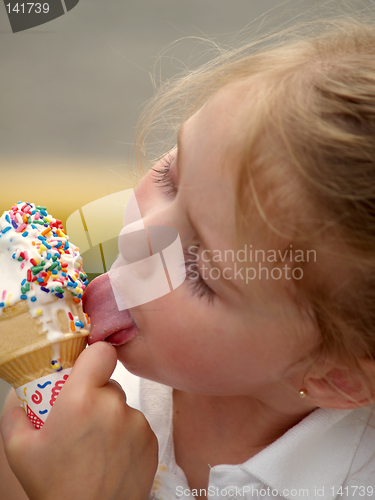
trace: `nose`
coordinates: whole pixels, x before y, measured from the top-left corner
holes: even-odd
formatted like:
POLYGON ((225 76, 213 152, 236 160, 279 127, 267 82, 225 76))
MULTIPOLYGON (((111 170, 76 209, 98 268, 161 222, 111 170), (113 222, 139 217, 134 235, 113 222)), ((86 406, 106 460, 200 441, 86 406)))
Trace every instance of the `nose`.
POLYGON ((164 221, 167 214, 159 208, 154 211, 150 210, 142 220, 143 229, 139 229, 140 225, 140 220, 135 220, 130 224, 124 227, 119 236, 119 244, 120 256, 111 268, 109 275, 112 284, 119 294, 125 307, 134 307, 154 300, 170 292, 182 284, 186 275, 183 251, 179 234, 177 230, 169 225, 155 225, 155 222, 164 221))
POLYGON ((140 185, 130 198, 124 214, 124 226, 120 233, 118 241, 119 250, 123 260, 123 264, 134 264, 133 269, 138 270, 143 274, 148 274, 152 269, 147 269, 146 262, 147 258, 162 251, 173 243, 176 239, 178 235, 178 231, 168 224, 164 225, 162 221, 169 220, 168 203, 163 203, 163 200, 157 197, 154 204, 150 205, 150 200, 146 198, 144 191, 148 191, 140 185), (139 198, 142 203, 142 212, 145 216, 142 218, 140 208, 138 204, 139 198), (144 269, 138 269, 140 261, 144 261, 144 269))
POLYGON ((126 263, 132 263, 149 257, 150 253, 148 238, 146 228, 141 226, 140 225, 138 220, 124 227, 120 233, 118 242, 119 250, 123 258, 126 263))
POLYGON ((177 228, 176 222, 176 215, 179 211, 175 203, 175 198, 168 197, 161 191, 160 187, 156 186, 153 177, 153 172, 150 170, 135 189, 133 194, 127 205, 124 218, 124 226, 131 224, 137 221, 141 221, 139 229, 149 226, 165 225, 177 228))

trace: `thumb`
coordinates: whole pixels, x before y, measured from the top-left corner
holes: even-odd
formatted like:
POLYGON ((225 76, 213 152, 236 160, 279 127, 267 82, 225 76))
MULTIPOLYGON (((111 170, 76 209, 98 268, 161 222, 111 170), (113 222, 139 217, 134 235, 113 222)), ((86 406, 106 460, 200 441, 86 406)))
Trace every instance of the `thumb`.
POLYGON ((116 349, 108 343, 99 341, 93 344, 84 350, 78 358, 66 383, 70 385, 77 382, 78 383, 92 387, 103 387, 109 380, 116 366, 117 360, 117 356, 116 349))
POLYGON ((17 451, 20 447, 22 448, 31 438, 33 433, 37 431, 32 423, 28 418, 23 408, 19 407, 13 407, 4 413, 0 422, 0 430, 4 445, 5 452, 9 461, 10 459, 9 455, 12 455, 13 451, 17 451))

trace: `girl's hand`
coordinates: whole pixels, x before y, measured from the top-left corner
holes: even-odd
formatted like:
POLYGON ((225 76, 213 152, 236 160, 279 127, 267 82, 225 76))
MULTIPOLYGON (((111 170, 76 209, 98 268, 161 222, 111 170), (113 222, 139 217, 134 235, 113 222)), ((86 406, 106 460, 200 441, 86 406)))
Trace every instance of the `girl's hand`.
POLYGON ((98 342, 87 349, 80 355, 67 381, 63 387, 46 422, 41 430, 36 430, 21 407, 11 409, 2 417, 1 426, 5 452, 11 468, 31 500, 67 499, 72 500, 114 499, 139 500, 148 498, 157 466, 157 440, 142 413, 127 406, 125 394, 117 383, 109 379, 116 365, 116 350, 106 342, 98 342))

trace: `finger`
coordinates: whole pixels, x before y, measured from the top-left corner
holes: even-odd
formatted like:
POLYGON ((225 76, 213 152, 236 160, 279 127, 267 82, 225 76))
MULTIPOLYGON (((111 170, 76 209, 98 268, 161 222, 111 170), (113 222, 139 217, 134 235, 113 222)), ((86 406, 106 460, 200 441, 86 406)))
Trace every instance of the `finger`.
POLYGON ((90 346, 81 353, 76 362, 67 383, 70 385, 76 382, 93 387, 103 387, 109 380, 116 366, 117 358, 116 349, 112 346, 105 342, 97 342, 90 346))
POLYGON ((24 440, 28 436, 32 435, 29 433, 36 431, 36 430, 32 423, 28 418, 25 413, 24 409, 18 406, 19 407, 14 407, 5 412, 1 419, 0 424, 0 428, 1 434, 4 444, 5 451, 9 448, 9 444, 12 442, 14 437, 24 440))
POLYGON ((123 389, 122 387, 116 380, 110 379, 106 385, 106 387, 108 387, 112 389, 112 390, 116 392, 124 398, 125 402, 126 402, 126 394, 123 389))

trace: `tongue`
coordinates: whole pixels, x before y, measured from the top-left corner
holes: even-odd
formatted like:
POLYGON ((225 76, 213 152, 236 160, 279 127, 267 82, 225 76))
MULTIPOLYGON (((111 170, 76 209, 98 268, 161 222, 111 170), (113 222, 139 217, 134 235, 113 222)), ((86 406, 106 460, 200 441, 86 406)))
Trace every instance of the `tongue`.
POLYGON ((88 339, 89 344, 103 340, 109 336, 121 330, 131 328, 134 324, 133 320, 128 310, 123 310, 119 311, 115 299, 110 281, 107 273, 98 277, 89 284, 83 295, 83 307, 85 312, 89 315, 91 324, 91 332, 88 339))

